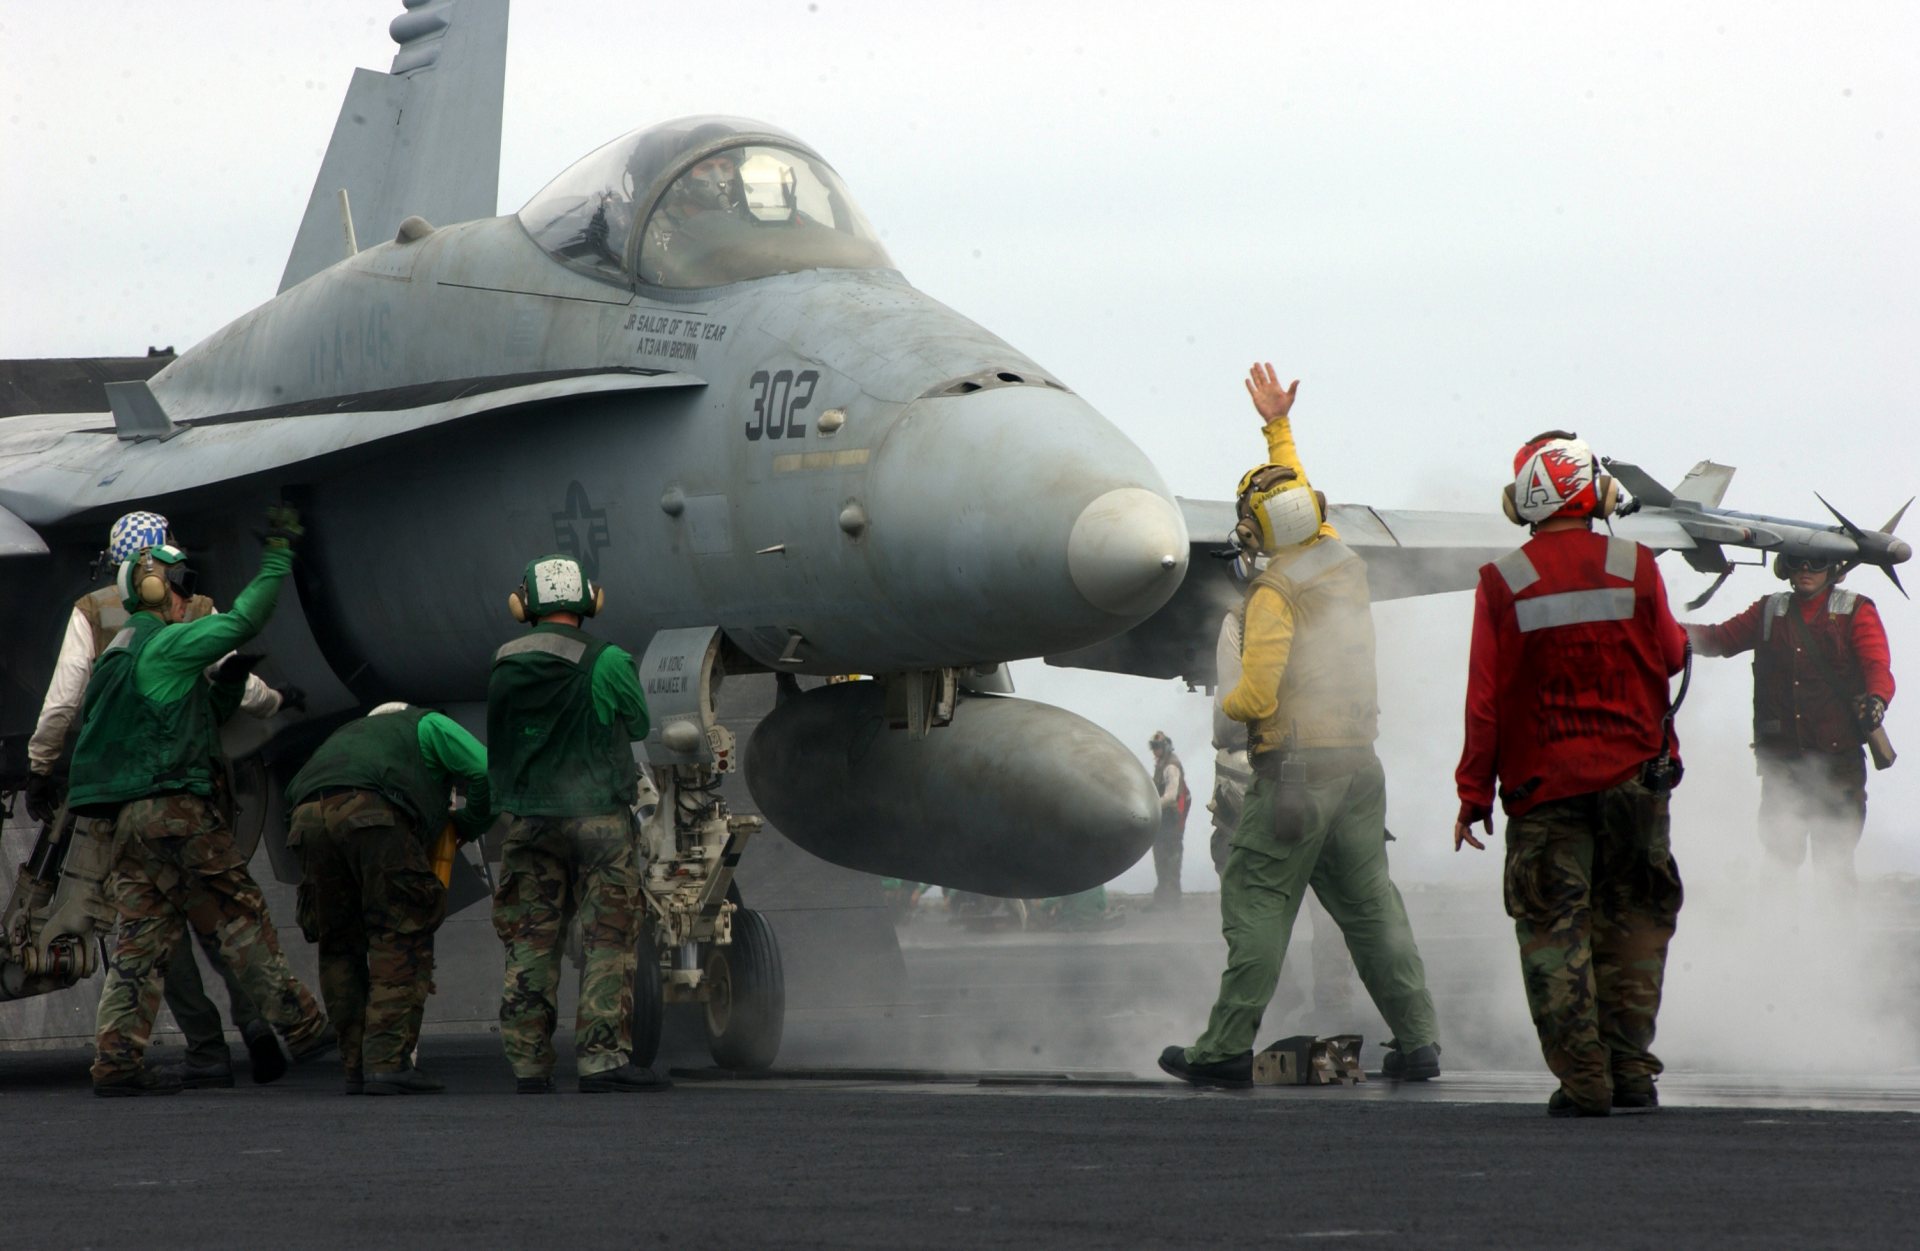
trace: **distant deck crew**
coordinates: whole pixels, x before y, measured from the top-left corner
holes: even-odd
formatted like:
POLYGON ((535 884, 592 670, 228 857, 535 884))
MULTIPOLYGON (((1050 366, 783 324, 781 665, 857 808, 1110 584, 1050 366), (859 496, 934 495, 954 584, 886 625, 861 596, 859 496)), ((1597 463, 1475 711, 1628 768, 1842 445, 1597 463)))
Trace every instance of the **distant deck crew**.
POLYGON ((500 648, 494 657, 488 695, 489 776, 494 804, 509 820, 492 920, 507 952, 501 1013, 502 1041, 523 1094, 551 1093, 561 947, 569 902, 579 921, 584 953, 575 1036, 579 1090, 586 1093, 646 1092, 671 1085, 651 1070, 631 1063, 631 1024, 640 877, 633 812, 637 775, 630 745, 648 734, 649 716, 631 654, 583 630, 583 619, 597 614, 605 597, 575 558, 556 554, 531 561, 509 603, 515 617, 533 628, 500 648))
POLYGON ((462 841, 479 837, 492 823, 485 747, 444 713, 389 702, 334 731, 289 784, 290 843, 302 861, 299 925, 319 949, 320 989, 339 1036, 347 1092, 381 1095, 437 1093, 444 1085, 412 1063, 433 971, 434 934, 446 916, 446 888, 434 872, 430 852, 449 820, 462 841), (449 815, 454 785, 464 788, 466 804, 449 815))
POLYGON ((1156 878, 1153 900, 1157 907, 1176 907, 1180 904, 1184 832, 1191 801, 1190 790, 1183 765, 1165 731, 1156 731, 1148 742, 1154 764, 1153 783, 1159 798, 1159 822, 1152 849, 1156 878))
POLYGON ((117 584, 129 619, 97 660, 87 686, 70 775, 69 803, 81 816, 112 819, 113 857, 107 892, 118 914, 98 1013, 94 1089, 104 1096, 178 1091, 180 1078, 158 1075, 143 1065, 167 965, 191 955, 178 945, 186 927, 212 945, 260 1010, 296 1052, 320 1047, 329 1032, 319 1005, 289 970, 264 900, 237 850, 214 788, 222 766, 217 728, 244 695, 235 669, 206 671, 259 632, 271 615, 293 560, 292 545, 302 532, 295 512, 284 507, 271 510, 260 572, 238 597, 230 613, 186 621, 194 582, 183 551, 164 543, 121 561, 117 584))
POLYGON ((1866 816, 1865 738, 1880 726, 1895 690, 1886 631, 1873 600, 1837 585, 1847 570, 1823 559, 1775 557, 1774 572, 1788 581, 1790 589, 1764 597, 1724 624, 1686 627, 1697 653, 1711 657, 1753 652, 1753 745, 1762 785, 1758 835, 1765 854, 1775 865, 1793 871, 1810 857, 1815 871, 1829 886, 1850 887, 1854 881, 1854 857, 1866 816))
POLYGON ((1664 584, 1650 549, 1593 531, 1592 521, 1612 514, 1616 487, 1595 472, 1593 451, 1573 434, 1553 430, 1528 441, 1517 454, 1504 505, 1510 518, 1534 532, 1525 546, 1481 568, 1474 609, 1463 751, 1456 773, 1459 807, 1453 845, 1483 848, 1472 827, 1490 831, 1496 788, 1507 815, 1504 903, 1516 926, 1526 995, 1546 1062, 1560 1083, 1546 1109, 1554 1117, 1605 1116, 1614 1108, 1654 1109, 1661 1063, 1651 1052, 1667 954, 1682 901, 1682 883, 1669 846, 1668 795, 1680 769, 1667 682, 1685 663, 1686 637, 1669 611, 1664 584))
POLYGON ((1229 958, 1206 1030, 1191 1047, 1168 1046, 1158 1062, 1168 1073, 1199 1085, 1249 1086, 1254 1037, 1274 991, 1305 891, 1310 886, 1343 933, 1363 983, 1394 1034, 1384 1071, 1392 1078, 1423 1081, 1440 1073, 1435 1011, 1403 902, 1387 871, 1384 773, 1373 748, 1378 718, 1373 630, 1365 566, 1326 521, 1324 504, 1305 477, 1289 424, 1298 384, 1281 387, 1271 365, 1254 365, 1246 385, 1264 425, 1270 458, 1243 476, 1237 494, 1236 569, 1252 581, 1240 613, 1243 640, 1239 680, 1222 703, 1227 716, 1248 725, 1253 774, 1221 879, 1221 911, 1229 958))

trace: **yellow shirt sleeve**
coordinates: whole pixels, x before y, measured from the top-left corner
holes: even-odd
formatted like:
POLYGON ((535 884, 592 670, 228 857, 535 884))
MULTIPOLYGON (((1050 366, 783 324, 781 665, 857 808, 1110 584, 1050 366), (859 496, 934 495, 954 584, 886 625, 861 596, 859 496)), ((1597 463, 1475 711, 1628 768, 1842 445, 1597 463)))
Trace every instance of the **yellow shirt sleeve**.
MULTIPOLYGON (((1311 485, 1299 456, 1288 418, 1281 418, 1265 425, 1264 431, 1268 446, 1268 462, 1291 468, 1298 476, 1301 482, 1311 485)), ((1323 520, 1318 533, 1319 537, 1339 539, 1338 531, 1327 520, 1323 520)))
POLYGON ((1280 682, 1289 658, 1294 628, 1294 615, 1288 602, 1277 590, 1263 586, 1254 590, 1247 606, 1240 680, 1222 702, 1222 709, 1232 720, 1252 724, 1272 715, 1278 710, 1280 682))

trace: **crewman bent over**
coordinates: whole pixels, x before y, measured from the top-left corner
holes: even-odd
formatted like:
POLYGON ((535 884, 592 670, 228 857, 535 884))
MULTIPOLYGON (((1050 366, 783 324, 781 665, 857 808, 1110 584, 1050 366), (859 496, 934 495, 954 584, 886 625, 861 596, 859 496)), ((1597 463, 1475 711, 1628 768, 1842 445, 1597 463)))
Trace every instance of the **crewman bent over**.
POLYGON ((1246 385, 1265 424, 1270 460, 1244 476, 1238 494, 1237 569, 1253 581, 1242 609, 1241 673, 1222 706, 1229 717, 1248 724, 1253 774, 1221 879, 1221 911, 1229 958, 1206 1031, 1192 1047, 1168 1047, 1158 1061, 1166 1072, 1199 1085, 1249 1086, 1254 1036, 1275 989, 1305 889, 1310 886, 1344 934, 1363 984, 1395 1035, 1384 1069, 1388 1077, 1424 1081, 1440 1072, 1436 1017, 1403 902, 1387 871, 1384 774, 1373 748, 1378 722, 1373 630, 1365 566, 1326 522, 1323 504, 1307 482, 1294 447, 1288 418, 1298 384, 1281 388, 1270 366, 1255 366, 1246 385), (1253 575, 1255 556, 1267 557, 1267 569, 1253 575))
POLYGON ((494 658, 488 694, 489 773, 494 803, 509 819, 493 919, 507 953, 501 1014, 502 1040, 522 1093, 551 1093, 560 952, 569 900, 578 919, 584 954, 575 1037, 580 1091, 589 1093, 654 1091, 671 1085, 647 1068, 630 1064, 632 1004, 640 880, 633 813, 637 776, 630 743, 646 736, 650 721, 633 660, 623 649, 586 633, 580 623, 598 611, 604 596, 573 557, 554 555, 532 561, 509 603, 515 618, 532 623, 531 632, 500 647, 494 658))
POLYGON ((1504 903, 1516 926, 1526 995, 1545 1058, 1560 1084, 1547 1105, 1552 1117, 1605 1116, 1612 1108, 1652 1109, 1660 1063, 1651 1051, 1667 952, 1682 901, 1682 884, 1669 845, 1668 795, 1680 772, 1667 680, 1686 663, 1686 638, 1672 616, 1652 551, 1631 541, 1593 532, 1592 521, 1612 514, 1616 489, 1611 479, 1596 476, 1592 451, 1573 435, 1554 430, 1529 441, 1514 458, 1515 479, 1504 496, 1507 515, 1534 530, 1525 546, 1481 568, 1476 592, 1454 846, 1485 847, 1471 831, 1479 823, 1490 833, 1496 782, 1507 816, 1504 903))
POLYGON ((289 846, 297 850, 302 866, 299 906, 301 929, 319 946, 320 990, 339 1035, 347 1092, 377 1095, 436 1093, 445 1087, 411 1063, 432 978, 434 934, 446 916, 446 889, 431 866, 431 847, 450 820, 461 840, 475 839, 492 824, 485 747, 443 713, 391 702, 333 732, 291 782, 289 846), (455 784, 465 787, 465 807, 448 814, 455 784))
POLYGON ((273 508, 260 571, 225 614, 184 621, 193 583, 182 552, 170 546, 153 547, 121 563, 118 582, 130 620, 101 655, 88 682, 70 776, 69 804, 84 816, 113 815, 113 870, 107 886, 118 917, 98 1012, 97 1055, 92 1069, 96 1095, 170 1093, 180 1086, 145 1069, 143 1061, 169 960, 190 957, 178 944, 185 927, 212 944, 262 1012, 297 1052, 323 1037, 327 1024, 314 999, 289 970, 261 893, 245 867, 214 794, 214 778, 221 765, 217 726, 242 698, 239 681, 210 681, 206 668, 256 635, 269 619, 292 563, 292 543, 302 534, 293 509, 273 508))

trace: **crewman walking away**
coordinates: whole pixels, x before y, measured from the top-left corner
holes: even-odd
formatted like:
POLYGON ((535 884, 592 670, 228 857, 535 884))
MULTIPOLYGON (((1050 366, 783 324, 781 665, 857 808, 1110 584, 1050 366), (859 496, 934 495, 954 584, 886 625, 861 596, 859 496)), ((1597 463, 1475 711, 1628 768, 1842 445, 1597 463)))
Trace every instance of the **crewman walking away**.
POLYGON ((1221 879, 1221 912, 1229 959, 1206 1031, 1192 1047, 1168 1046, 1158 1061, 1164 1071, 1197 1085, 1250 1086, 1254 1036, 1274 991, 1305 890, 1310 886, 1342 931, 1364 985, 1395 1036, 1383 1069, 1387 1077, 1422 1081, 1440 1073, 1436 1015, 1402 900, 1387 872, 1384 774, 1373 748, 1378 726, 1373 630, 1365 566, 1326 522, 1324 505, 1305 478, 1288 421, 1298 384, 1280 387, 1271 365, 1255 365, 1246 384, 1265 425, 1270 460, 1246 474, 1237 492, 1236 571, 1252 582, 1241 611, 1241 677, 1222 705, 1229 717, 1248 724, 1253 774, 1221 879))
POLYGON ((445 714, 389 702, 332 733, 289 784, 290 826, 288 843, 300 856, 299 924, 319 950, 320 990, 339 1036, 347 1094, 402 1095, 440 1092, 445 1086, 411 1063, 432 978, 434 935, 446 915, 446 888, 434 872, 430 850, 450 820, 461 841, 477 838, 492 824, 485 747, 445 714), (466 806, 448 814, 455 784, 464 787, 466 806))
POLYGON ((637 776, 630 743, 645 738, 650 721, 631 655, 581 628, 582 620, 599 612, 604 596, 574 557, 555 554, 532 561, 509 601, 514 617, 533 625, 529 633, 500 647, 493 660, 488 699, 489 773, 494 804, 509 820, 492 919, 507 952, 501 1013, 502 1040, 522 1094, 552 1093, 560 950, 569 903, 578 918, 584 953, 575 1038, 579 1090, 586 1093, 657 1091, 671 1085, 648 1068, 631 1064, 631 1023, 640 876, 633 813, 637 776))
POLYGON ((1509 518, 1534 530, 1527 544, 1481 569, 1476 593, 1454 847, 1484 848, 1472 827, 1490 828, 1496 781, 1507 816, 1504 903, 1516 925, 1525 989, 1545 1059, 1560 1084, 1547 1105, 1553 1117, 1606 1116, 1612 1108, 1653 1110, 1661 1064, 1651 1051, 1666 959, 1683 890, 1669 844, 1668 794, 1681 772, 1667 681, 1686 661, 1686 637, 1671 614, 1653 552, 1631 541, 1595 533, 1591 522, 1612 515, 1617 490, 1612 479, 1596 475, 1590 447, 1571 433, 1552 431, 1533 438, 1517 453, 1504 505, 1509 518))
POLYGON ((1159 826, 1152 848, 1156 875, 1153 903, 1157 907, 1178 908, 1182 898, 1180 877, 1182 869, 1184 829, 1191 804, 1191 797, 1184 769, 1167 734, 1157 730, 1148 742, 1154 763, 1153 783, 1159 796, 1160 815, 1159 826))
POLYGON ((272 613, 302 530, 292 508, 272 508, 260 572, 235 600, 231 612, 184 621, 195 580, 180 549, 162 544, 121 562, 117 581, 129 619, 97 661, 86 690, 70 776, 69 804, 83 817, 113 816, 113 870, 107 886, 118 916, 98 1012, 94 1089, 100 1095, 171 1093, 180 1089, 178 1076, 160 1076, 143 1065, 168 961, 192 956, 179 945, 185 927, 217 946, 223 961, 293 1050, 315 1049, 328 1028, 319 1006, 289 970, 263 898, 238 852, 213 790, 221 762, 217 727, 243 697, 239 680, 209 680, 207 668, 258 633, 272 613))
POLYGON ((1862 743, 1879 728, 1895 691, 1886 632, 1873 600, 1837 585, 1847 570, 1818 557, 1775 558, 1773 569, 1791 588, 1765 597, 1721 625, 1685 627, 1698 655, 1727 656, 1753 651, 1754 748, 1761 785, 1759 839, 1769 860, 1786 871, 1796 870, 1810 855, 1816 873, 1829 887, 1850 888, 1854 882, 1854 854, 1865 824, 1867 773, 1862 743))
MULTIPOLYGON (((87 825, 71 841, 64 868, 70 878, 102 884, 110 868, 111 818, 80 818, 63 809, 59 768, 78 730, 78 715, 95 660, 127 623, 129 614, 117 585, 110 583, 79 598, 73 607, 36 725, 28 743, 30 778, 26 794, 29 816, 44 823, 64 819, 87 825)), ((232 1087, 231 1057, 219 1010, 205 992, 196 961, 188 950, 168 964, 163 987, 164 1000, 185 1038, 185 1061, 175 1070, 187 1088, 232 1087)), ((273 1031, 210 944, 202 943, 210 964, 226 984, 233 1024, 246 1042, 256 1079, 271 1080, 286 1068, 286 1058, 273 1031)), ((122 562, 150 548, 173 543, 167 518, 144 510, 124 514, 112 524, 100 563, 116 571, 122 562)), ((238 709, 258 719, 271 719, 285 707, 304 709, 304 696, 295 688, 277 692, 249 671, 238 709)), ((182 620, 193 621, 216 611, 208 596, 190 595, 182 620)), ((57 918, 44 939, 49 942, 66 931, 57 918)), ((81 928, 90 928, 91 915, 70 918, 81 928)), ((324 1034, 312 1047, 324 1051, 324 1034)))

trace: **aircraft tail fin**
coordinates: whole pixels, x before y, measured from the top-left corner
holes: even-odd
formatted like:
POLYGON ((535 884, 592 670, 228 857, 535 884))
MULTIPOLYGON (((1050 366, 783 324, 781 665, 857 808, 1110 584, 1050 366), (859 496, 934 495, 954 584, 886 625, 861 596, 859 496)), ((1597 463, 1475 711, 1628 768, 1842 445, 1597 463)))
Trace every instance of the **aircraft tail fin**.
POLYGON ((1672 493, 1676 499, 1697 503, 1706 508, 1718 508, 1735 473, 1734 467, 1717 464, 1709 460, 1697 463, 1672 493))
POLYGON ((356 69, 278 288, 284 291, 345 257, 339 193, 347 191, 355 236, 371 244, 392 239, 403 219, 414 214, 440 225, 493 216, 498 212, 498 180, 509 0, 403 0, 407 8, 389 27, 399 49, 388 73, 356 69))
POLYGON ((1631 463, 1606 458, 1603 463, 1610 474, 1631 493, 1635 499, 1646 505, 1654 507, 1670 507, 1675 495, 1638 466, 1631 463))

